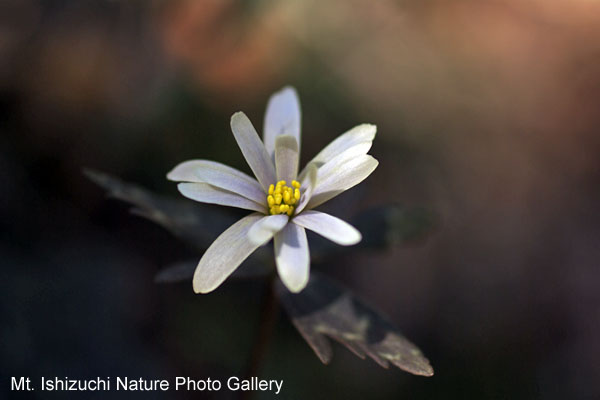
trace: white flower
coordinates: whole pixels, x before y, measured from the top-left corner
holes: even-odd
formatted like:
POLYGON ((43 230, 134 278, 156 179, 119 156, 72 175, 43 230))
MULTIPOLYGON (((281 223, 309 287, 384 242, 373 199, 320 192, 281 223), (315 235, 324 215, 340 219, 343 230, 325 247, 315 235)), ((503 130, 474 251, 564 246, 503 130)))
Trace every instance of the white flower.
POLYGON ((239 220, 220 235, 205 252, 194 273, 193 288, 196 293, 208 293, 217 288, 250 254, 273 238, 276 264, 280 278, 290 291, 299 292, 306 286, 309 276, 310 257, 305 228, 341 245, 353 245, 361 240, 360 232, 344 221, 328 214, 313 209, 362 181, 371 174, 379 162, 368 154, 377 129, 371 124, 359 125, 335 139, 311 160, 302 172, 298 173, 300 136, 300 108, 297 93, 292 87, 286 87, 270 97, 265 116, 263 142, 245 114, 237 111, 231 118, 231 127, 235 138, 256 179, 228 166, 209 160, 189 160, 178 165, 166 176, 170 180, 180 182, 177 187, 184 196, 197 201, 247 209, 255 212, 239 220))

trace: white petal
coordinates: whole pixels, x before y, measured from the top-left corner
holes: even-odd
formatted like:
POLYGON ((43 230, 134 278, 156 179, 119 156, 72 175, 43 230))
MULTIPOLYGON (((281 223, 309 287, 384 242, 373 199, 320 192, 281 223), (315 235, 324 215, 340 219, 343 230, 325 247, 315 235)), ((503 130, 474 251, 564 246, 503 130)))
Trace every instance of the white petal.
MULTIPOLYGON (((372 143, 370 142, 361 142, 345 150, 341 153, 334 157, 330 159, 324 164, 311 162, 310 164, 316 165, 319 169, 319 170, 323 169, 325 171, 332 166, 345 163, 351 160, 364 155, 368 152, 371 147, 372 143)), ((305 175, 300 174, 300 179, 304 179, 305 175)), ((307 172, 303 171, 304 174, 307 172)))
POLYGON ((248 256, 260 246, 249 241, 247 236, 249 230, 254 223, 264 217, 262 214, 254 213, 245 217, 238 221, 221 234, 211 245, 206 251, 202 257, 195 271, 193 279, 193 288, 196 293, 207 293, 212 291, 218 287, 248 256))
POLYGON ((248 164, 265 191, 268 190, 269 185, 275 181, 276 177, 274 165, 269 154, 267 152, 255 129, 246 115, 242 112, 236 112, 231 119, 231 127, 235 138, 248 164))
POLYGON ((266 203, 266 193, 258 182, 248 175, 238 170, 223 164, 217 162, 206 160, 189 160, 176 166, 167 176, 168 180, 176 181, 204 183, 241 195, 260 204, 266 203))
POLYGON ((323 165, 318 172, 317 185, 313 192, 312 196, 307 205, 307 208, 313 208, 336 196, 361 182, 365 179, 374 171, 379 162, 369 154, 347 159, 337 157, 323 165))
POLYGON ((294 218, 293 222, 307 229, 311 230, 324 237, 338 244, 346 246, 357 244, 362 238, 360 232, 350 224, 338 218, 322 212, 311 210, 307 210, 294 218))
MULTIPOLYGON (((369 151, 377 129, 375 125, 369 124, 361 124, 340 135, 319 152, 309 163, 314 163, 319 167, 333 158, 347 150, 359 144, 365 144, 363 155, 369 151)), ((306 172, 302 171, 301 176, 306 172)))
POLYGON ((298 95, 293 87, 286 87, 271 96, 268 103, 265 115, 263 137, 266 149, 271 156, 274 154, 276 137, 283 134, 290 135, 296 138, 298 144, 300 147, 300 119, 301 115, 298 95))
POLYGON ((310 262, 308 244, 305 229, 295 224, 287 224, 281 231, 274 236, 275 252, 276 263, 279 275, 284 284, 291 292, 298 293, 308 284, 310 262))
POLYGON ((266 213, 266 205, 257 203, 242 196, 213 186, 205 183, 180 183, 177 187, 181 194, 190 199, 200 202, 234 207, 266 213))
POLYGON ((309 164, 306 169, 308 171, 305 177, 301 182, 301 189, 303 192, 297 207, 296 206, 295 215, 299 214, 306 206, 311 198, 315 187, 317 183, 318 170, 315 164, 309 164))
POLYGON ((281 135, 276 138, 275 145, 275 163, 277 175, 277 180, 286 180, 291 186, 291 181, 296 179, 298 170, 299 153, 296 138, 290 135, 281 135))
POLYGON ((270 215, 265 217, 253 224, 248 233, 248 237, 250 241, 260 246, 265 244, 288 223, 289 219, 288 215, 270 215))

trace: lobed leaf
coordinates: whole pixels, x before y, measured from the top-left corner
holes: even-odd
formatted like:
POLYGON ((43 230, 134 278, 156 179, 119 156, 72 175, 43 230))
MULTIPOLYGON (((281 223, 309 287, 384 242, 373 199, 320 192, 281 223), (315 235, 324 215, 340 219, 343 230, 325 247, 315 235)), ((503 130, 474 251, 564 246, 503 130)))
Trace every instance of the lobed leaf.
POLYGON ((356 298, 352 292, 315 271, 311 271, 310 281, 305 289, 298 294, 293 294, 279 281, 277 287, 277 293, 292 322, 322 362, 327 363, 331 360, 333 353, 328 337, 341 343, 361 358, 370 357, 382 367, 388 368, 390 364, 415 375, 432 376, 433 370, 429 362, 417 347, 409 341, 390 323, 383 317, 356 298))

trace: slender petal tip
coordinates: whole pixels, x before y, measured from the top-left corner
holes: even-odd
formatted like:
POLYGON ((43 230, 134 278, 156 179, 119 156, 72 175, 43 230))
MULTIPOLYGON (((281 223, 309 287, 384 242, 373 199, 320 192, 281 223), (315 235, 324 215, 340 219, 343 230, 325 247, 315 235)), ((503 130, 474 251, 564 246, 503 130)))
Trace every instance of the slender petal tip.
POLYGON ((298 225, 292 223, 286 225, 283 229, 274 236, 275 253, 277 270, 280 278, 286 287, 293 293, 297 293, 303 290, 306 286, 309 280, 310 258, 308 244, 306 234, 304 228, 298 225))

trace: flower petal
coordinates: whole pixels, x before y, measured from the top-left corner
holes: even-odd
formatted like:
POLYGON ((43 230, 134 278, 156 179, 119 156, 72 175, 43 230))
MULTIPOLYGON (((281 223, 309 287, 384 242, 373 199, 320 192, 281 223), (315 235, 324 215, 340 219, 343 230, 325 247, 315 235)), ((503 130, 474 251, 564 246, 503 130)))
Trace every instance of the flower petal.
POLYGON ((360 232, 350 224, 338 218, 322 212, 311 210, 307 210, 294 218, 293 221, 296 224, 313 231, 322 236, 338 244, 345 246, 357 244, 362 238, 360 232))
POLYGON ((310 164, 306 167, 307 173, 301 183, 301 188, 303 191, 302 197, 301 197, 297 207, 296 206, 295 215, 299 214, 306 206, 311 198, 315 187, 317 183, 318 170, 315 164, 310 164))
POLYGON ((317 184, 307 205, 307 208, 311 209, 327 201, 361 182, 365 179, 374 171, 378 164, 377 160, 371 156, 365 154, 360 156, 348 158, 342 157, 336 157, 325 164, 318 170, 317 184))
POLYGON ((247 198, 231 192, 218 188, 206 183, 180 183, 177 187, 181 194, 190 199, 200 202, 234 207, 256 211, 266 214, 266 206, 257 203, 247 198))
MULTIPOLYGON (((371 147, 372 143, 370 142, 361 142, 347 149, 341 153, 330 159, 324 164, 312 162, 310 163, 319 167, 319 171, 322 167, 325 171, 329 167, 340 164, 345 163, 350 160, 364 155, 368 152, 371 147)), ((305 175, 301 174, 299 179, 304 179, 305 175)))
POLYGON ((259 183, 254 179, 248 175, 238 170, 223 164, 217 162, 206 160, 190 160, 177 165, 167 176, 168 180, 177 181, 203 183, 207 183, 211 185, 243 196, 260 204, 262 204, 266 201, 265 192, 259 183))
POLYGON ((286 180, 291 186, 291 181, 296 179, 298 170, 299 153, 296 138, 290 135, 279 135, 275 141, 275 163, 277 175, 277 180, 286 180))
POLYGON ((260 246, 265 244, 288 223, 289 219, 288 215, 279 214, 281 215, 272 215, 266 216, 254 223, 248 232, 248 239, 255 244, 260 246))
MULTIPOLYGON (((365 144, 365 150, 363 154, 366 154, 370 148, 376 133, 377 127, 371 124, 361 124, 351 129, 338 137, 331 142, 312 159, 309 163, 314 163, 319 167, 333 158, 354 146, 361 144, 365 144)), ((302 176, 307 172, 303 171, 300 176, 302 176)))
POLYGON ((299 100, 298 96, 294 88, 288 86, 277 92, 270 97, 265 115, 264 126, 263 140, 268 153, 272 156, 275 151, 275 141, 277 136, 285 134, 290 135, 296 138, 298 145, 300 145, 300 118, 301 114, 299 100))
POLYGON ((275 169, 270 156, 267 152, 255 129, 246 115, 242 112, 236 112, 231 119, 231 127, 235 138, 248 164, 265 191, 267 191, 270 184, 274 182, 276 178, 275 169))
POLYGON ((253 213, 239 220, 221 234, 211 245, 205 252, 196 268, 193 279, 193 287, 195 293, 207 293, 212 291, 218 287, 245 259, 260 246, 253 243, 248 240, 248 232, 254 223, 265 216, 257 213, 253 213))
POLYGON ((280 278, 285 285, 291 292, 298 293, 308 284, 310 264, 309 251, 305 229, 297 224, 287 224, 281 231, 274 236, 275 254, 277 268, 280 278))

